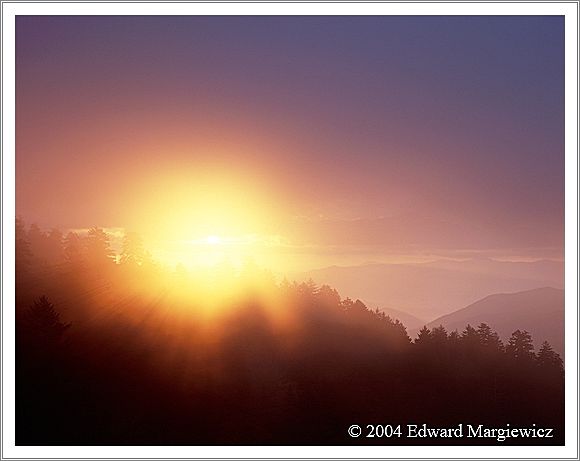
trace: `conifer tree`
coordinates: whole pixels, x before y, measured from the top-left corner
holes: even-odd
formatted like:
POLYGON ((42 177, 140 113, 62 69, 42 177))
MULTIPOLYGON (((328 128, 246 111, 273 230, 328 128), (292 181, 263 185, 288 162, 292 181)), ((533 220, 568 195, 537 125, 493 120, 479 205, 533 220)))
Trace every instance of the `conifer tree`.
POLYGON ((487 351, 492 352, 499 352, 503 350, 503 344, 497 332, 493 331, 489 325, 485 323, 481 323, 478 327, 477 332, 481 346, 487 351))
POLYGON ((423 326, 419 331, 417 335, 417 339, 416 337, 413 343, 421 347, 430 346, 432 341, 431 331, 427 326, 423 326))
POLYGON ((45 342, 54 342, 58 341, 66 330, 70 327, 70 323, 66 324, 60 321, 60 314, 55 310, 54 306, 47 297, 43 295, 31 305, 26 313, 26 321, 30 334, 37 340, 45 342))
POLYGON ((511 336, 506 347, 506 352, 515 359, 522 360, 530 360, 535 357, 532 337, 527 331, 523 331, 519 330, 514 331, 511 336))
POLYGON ((556 353, 548 342, 544 341, 541 346, 536 358, 538 363, 540 367, 547 369, 555 370, 563 372, 563 362, 560 356, 556 353))

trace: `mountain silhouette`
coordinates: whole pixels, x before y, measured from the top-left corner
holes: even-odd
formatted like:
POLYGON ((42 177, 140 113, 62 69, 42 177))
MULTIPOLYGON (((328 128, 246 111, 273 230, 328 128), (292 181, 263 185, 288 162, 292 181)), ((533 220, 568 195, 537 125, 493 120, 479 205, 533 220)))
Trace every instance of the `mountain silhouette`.
MULTIPOLYGON (((450 314, 440 317, 426 325, 430 328, 442 325, 449 331, 457 330, 462 331, 468 324, 476 326, 483 322, 487 324, 498 333, 501 339, 505 341, 515 329, 526 330, 532 335, 537 348, 543 341, 548 341, 559 354, 563 355, 564 349, 564 290, 547 287, 514 293, 493 294, 450 314)), ((416 332, 412 330, 408 332, 413 337, 416 332)))
POLYGON ((390 307, 428 321, 462 308, 490 294, 515 292, 550 286, 563 289, 563 263, 555 261, 515 262, 505 262, 482 258, 484 260, 448 261, 437 261, 426 263, 386 264, 371 264, 356 266, 332 266, 296 275, 296 278, 306 280, 310 278, 319 284, 327 284, 336 288, 341 293, 354 299, 359 298, 374 308, 390 307))
MULTIPOLYGON (((403 311, 396 309, 388 307, 378 307, 379 311, 384 312, 384 314, 389 316, 392 320, 398 320, 409 330, 414 330, 422 327, 426 322, 422 319, 403 311)), ((369 306, 381 306, 381 303, 365 300, 365 304, 369 306)))

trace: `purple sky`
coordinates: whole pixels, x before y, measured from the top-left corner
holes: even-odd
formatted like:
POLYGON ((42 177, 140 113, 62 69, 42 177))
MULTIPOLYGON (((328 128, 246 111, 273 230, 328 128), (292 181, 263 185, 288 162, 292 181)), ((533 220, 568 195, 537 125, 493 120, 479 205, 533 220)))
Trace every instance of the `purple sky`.
MULTIPOLYGON (((208 175, 233 177, 231 208, 243 207, 245 190, 251 190, 247 200, 262 200, 262 215, 271 212, 258 231, 282 236, 294 245, 339 249, 381 247, 404 253, 408 248, 487 251, 536 257, 563 255, 564 162, 564 19, 558 16, 404 17, 265 17, 140 17, 18 16, 16 23, 17 130, 16 183, 17 215, 46 227, 79 228, 94 226, 140 229, 161 218, 150 200, 162 194, 168 209, 173 202, 166 178, 181 191, 207 180, 208 175)), ((183 193, 176 201, 183 212, 183 193)))

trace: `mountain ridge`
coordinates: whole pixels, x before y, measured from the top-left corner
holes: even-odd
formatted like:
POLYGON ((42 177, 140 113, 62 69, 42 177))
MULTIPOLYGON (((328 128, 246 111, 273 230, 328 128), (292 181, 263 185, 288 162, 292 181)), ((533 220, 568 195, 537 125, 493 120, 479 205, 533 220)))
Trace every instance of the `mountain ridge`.
MULTIPOLYGON (((486 323, 499 334, 504 343, 515 330, 526 330, 532 335, 536 352, 543 341, 548 341, 557 352, 563 355, 564 349, 564 290, 547 286, 529 290, 507 293, 497 293, 491 294, 459 310, 442 316, 426 324, 429 329, 442 325, 449 331, 457 330, 461 332, 468 324, 476 328, 480 323, 486 323)), ((416 334, 416 330, 410 330, 410 336, 416 334)))
POLYGON ((311 279, 318 284, 327 284, 337 289, 342 295, 353 299, 372 300, 372 307, 380 308, 387 306, 429 322, 442 316, 454 312, 491 294, 523 291, 548 286, 563 288, 563 263, 559 261, 543 260, 528 262, 509 262, 497 261, 488 258, 482 261, 475 259, 460 261, 439 260, 426 263, 381 263, 352 266, 340 266, 336 265, 294 274, 297 279, 306 280, 311 279))

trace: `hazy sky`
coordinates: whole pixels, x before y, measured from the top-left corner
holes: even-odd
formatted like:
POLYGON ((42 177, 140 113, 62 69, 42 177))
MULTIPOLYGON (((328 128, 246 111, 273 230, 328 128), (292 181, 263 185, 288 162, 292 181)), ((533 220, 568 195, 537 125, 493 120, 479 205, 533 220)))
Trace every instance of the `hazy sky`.
POLYGON ((562 255, 564 195, 564 17, 402 17, 185 17, 47 17, 19 16, 16 22, 17 131, 16 176, 17 215, 46 227, 83 228, 94 225, 139 230, 162 239, 228 235, 233 239, 251 235, 287 253, 333 254, 350 253, 372 260, 376 252, 436 251, 470 251, 534 257, 562 255))

